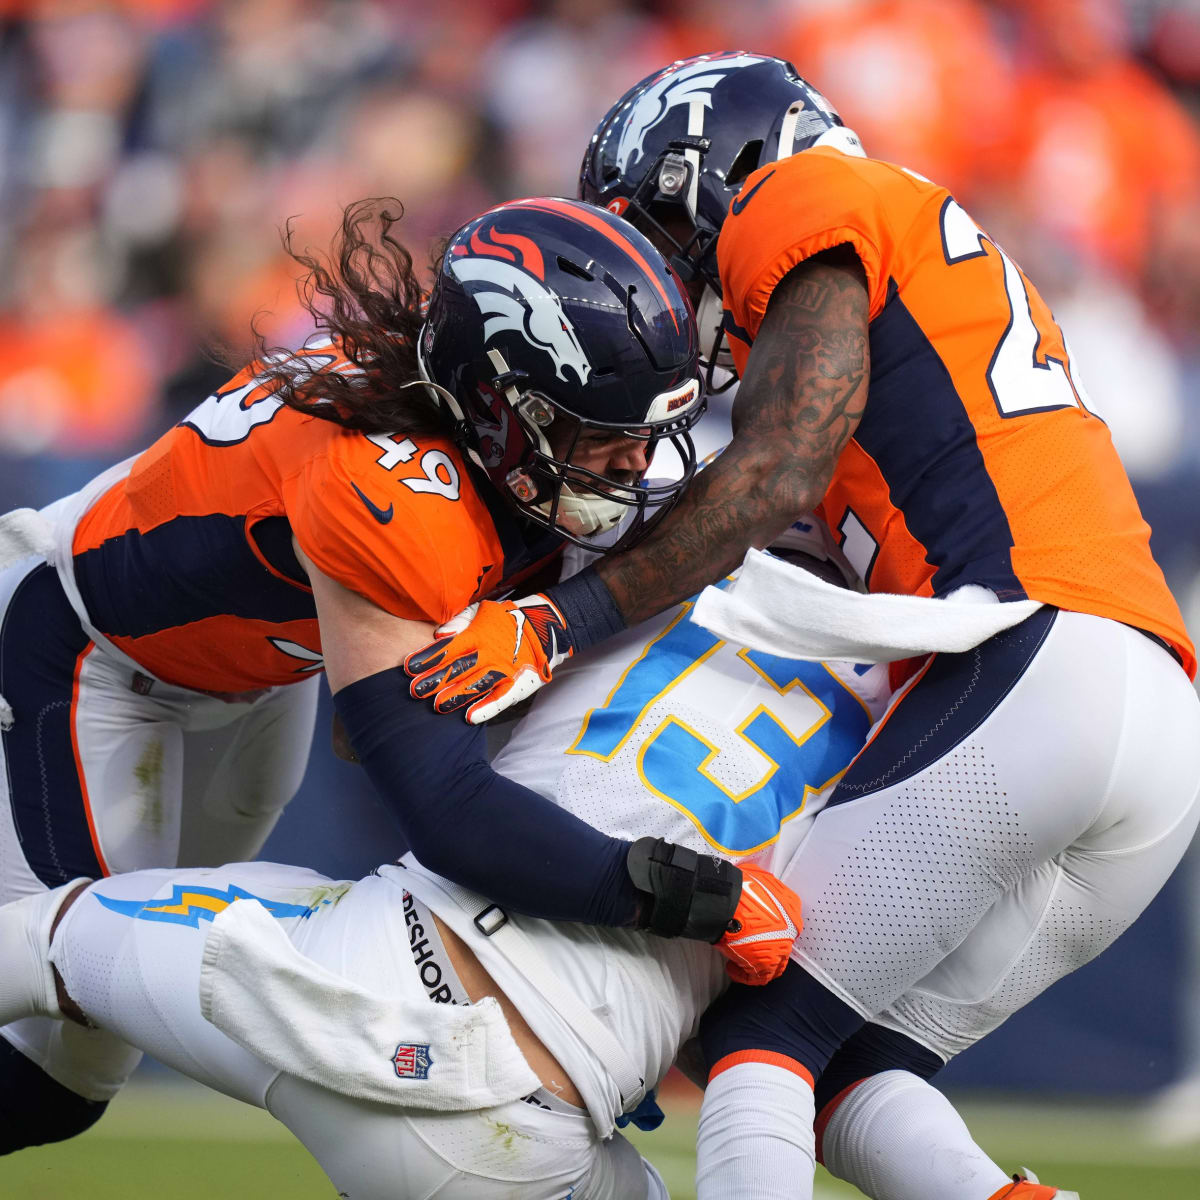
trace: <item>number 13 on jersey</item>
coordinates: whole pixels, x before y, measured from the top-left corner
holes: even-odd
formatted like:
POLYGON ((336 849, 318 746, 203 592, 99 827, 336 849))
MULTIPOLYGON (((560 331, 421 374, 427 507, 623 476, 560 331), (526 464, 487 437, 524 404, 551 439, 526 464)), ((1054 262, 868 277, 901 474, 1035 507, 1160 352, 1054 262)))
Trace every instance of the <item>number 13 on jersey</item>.
POLYGON ((776 841, 782 824, 803 810, 808 797, 834 782, 862 746, 871 723, 870 713, 859 696, 824 665, 734 648, 688 620, 689 603, 667 629, 649 643, 622 676, 603 706, 589 711, 570 753, 612 763, 634 764, 643 787, 684 814, 709 844, 721 852, 745 856, 776 841))

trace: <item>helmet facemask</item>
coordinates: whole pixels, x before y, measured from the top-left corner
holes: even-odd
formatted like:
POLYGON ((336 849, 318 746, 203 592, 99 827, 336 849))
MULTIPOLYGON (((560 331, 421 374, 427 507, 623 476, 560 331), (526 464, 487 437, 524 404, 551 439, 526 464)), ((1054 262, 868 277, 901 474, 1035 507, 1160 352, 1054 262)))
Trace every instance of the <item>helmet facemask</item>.
MULTIPOLYGON (((693 477, 696 467, 695 449, 688 431, 703 412, 697 379, 655 398, 654 408, 667 414, 680 409, 680 416, 667 415, 637 427, 580 418, 544 392, 523 388, 519 372, 502 372, 494 382, 504 386, 505 399, 529 446, 520 464, 508 470, 503 487, 525 515, 581 547, 608 552, 635 544, 673 504, 693 477), (582 464, 590 445, 622 439, 644 444, 645 469, 606 475, 582 464), (669 480, 648 482, 645 476, 656 453, 668 445, 677 459, 669 480), (626 526, 617 543, 610 536, 622 523, 626 526)), ((503 358, 494 350, 489 356, 503 364, 503 358)))

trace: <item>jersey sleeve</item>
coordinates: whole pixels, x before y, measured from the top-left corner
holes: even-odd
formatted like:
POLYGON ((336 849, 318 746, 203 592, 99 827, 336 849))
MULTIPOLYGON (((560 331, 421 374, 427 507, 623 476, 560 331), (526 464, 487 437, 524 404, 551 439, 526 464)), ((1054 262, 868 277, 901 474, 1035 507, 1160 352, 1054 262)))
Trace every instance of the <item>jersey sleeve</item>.
POLYGON ((887 299, 887 254, 890 243, 882 201, 869 174, 863 171, 864 161, 831 149, 810 150, 759 169, 746 180, 723 225, 718 244, 718 263, 735 355, 738 340, 747 345, 757 335, 774 288, 797 265, 821 251, 849 243, 862 262, 867 278, 870 320, 878 315, 887 299))
POLYGON ((443 441, 396 437, 374 440, 361 433, 346 430, 284 483, 285 510, 301 549, 322 572, 396 616, 412 620, 445 621, 499 582, 503 569, 503 555, 493 523, 456 452, 443 441))

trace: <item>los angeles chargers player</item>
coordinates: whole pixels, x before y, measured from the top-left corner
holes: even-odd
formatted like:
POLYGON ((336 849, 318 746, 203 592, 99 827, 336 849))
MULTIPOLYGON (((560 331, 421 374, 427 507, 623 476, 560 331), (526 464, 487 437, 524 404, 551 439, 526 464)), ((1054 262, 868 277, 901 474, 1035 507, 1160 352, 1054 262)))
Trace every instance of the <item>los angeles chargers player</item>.
MULTIPOLYGON (((666 1200, 661 1180, 615 1129, 662 1077, 726 980, 719 955, 696 939, 663 939, 640 931, 573 926, 518 916, 408 861, 354 883, 331 881, 304 869, 261 863, 211 869, 141 871, 62 888, 0 908, 0 1021, 31 1012, 89 1020, 210 1086, 271 1111, 310 1148, 340 1193, 355 1200, 433 1196, 559 1200, 567 1194, 602 1200, 666 1200), (497 997, 504 1020, 485 1001, 497 997)), ((887 671, 742 653, 685 621, 686 607, 617 640, 589 662, 582 659, 504 749, 502 769, 621 838, 677 846, 662 872, 685 871, 687 855, 720 853, 748 869, 785 863, 887 698, 887 671)), ((787 547, 837 561, 815 525, 790 536, 787 547)))
MULTIPOLYGON (((676 277, 651 244, 624 222, 573 201, 533 198, 489 211, 457 231, 442 256, 428 314, 410 256, 393 234, 386 204, 353 205, 328 262, 300 255, 324 334, 297 351, 263 355, 146 451, 41 513, 12 513, 0 527, 0 860, 2 897, 35 896, 80 876, 97 877, 182 861, 219 863, 253 856, 293 792, 308 751, 318 674, 323 668, 335 693, 335 705, 368 772, 426 863, 518 911, 725 942, 746 980, 781 969, 795 931, 763 900, 772 884, 740 891, 744 872, 669 847, 633 848, 494 774, 479 735, 450 728, 408 698, 399 662, 426 639, 430 624, 552 562, 566 539, 586 543, 628 513, 636 527, 649 504, 671 501, 695 465, 687 431, 700 411, 694 318, 676 277), (660 490, 641 486, 651 452, 672 445, 680 459, 680 479, 660 490), (204 842, 182 844, 182 806, 204 842), (793 933, 760 938, 764 920, 793 933)), ((61 1139, 88 1127, 139 1056, 107 1033, 33 1020, 4 1026, 0 1040, 0 1152, 61 1139)), ((550 646, 555 638, 545 606, 528 606, 525 625, 550 646)))
MULTIPOLYGON (((865 1039, 859 1064, 905 1065, 925 1075, 1055 978, 1088 960, 1133 921, 1172 870, 1197 823, 1200 709, 1191 684, 1196 654, 1149 547, 1147 530, 1103 422, 1091 412, 1063 334, 1031 282, 944 189, 901 167, 868 159, 827 100, 778 58, 733 52, 676 62, 636 85, 603 118, 584 159, 581 194, 647 230, 722 312, 719 328, 741 380, 733 444, 645 543, 549 590, 578 648, 704 585, 811 506, 824 516, 871 591, 980 603, 974 648, 925 659, 816 822, 799 856, 808 918, 792 970, 759 997, 729 994, 705 1025, 711 1077, 702 1121, 701 1196, 775 1195, 812 1175, 813 1134, 798 1140, 782 1169, 756 1139, 769 1136, 746 1081, 775 1073, 798 1111, 815 1109, 810 1083, 850 1039, 865 1039)), ((414 693, 482 719, 546 681, 554 666, 527 644, 517 658, 500 651, 512 610, 483 604, 473 625, 412 658, 414 693)), ((841 1140, 839 1113, 898 1130, 913 1101, 903 1082, 880 1075, 845 1095, 822 1097, 825 1154, 841 1140)), ((965 1195, 960 1180, 928 1178, 923 1194, 965 1195)), ((971 1198, 1008 1194, 981 1173, 971 1198)), ((881 1169, 847 1152, 846 1174, 881 1169)), ((951 1114, 931 1112, 930 1121, 953 1137, 951 1114)), ((944 651, 934 630, 921 649, 944 651)), ((1013 1195, 1052 1194, 1020 1183, 1013 1195)), ((885 1161, 908 1167, 903 1148, 885 1161)))

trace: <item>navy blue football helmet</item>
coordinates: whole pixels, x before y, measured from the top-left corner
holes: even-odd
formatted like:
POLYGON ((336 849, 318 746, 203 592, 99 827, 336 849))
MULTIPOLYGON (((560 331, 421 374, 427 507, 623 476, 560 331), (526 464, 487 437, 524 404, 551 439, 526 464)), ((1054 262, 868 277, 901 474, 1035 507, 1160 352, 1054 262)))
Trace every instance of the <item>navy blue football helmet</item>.
POLYGON ((533 198, 501 205, 472 220, 452 236, 442 254, 418 348, 422 375, 453 420, 457 441, 493 483, 527 517, 592 550, 626 547, 646 532, 649 515, 661 516, 681 493, 695 471, 695 453, 688 431, 704 410, 698 375, 698 341, 693 310, 681 283, 660 252, 632 226, 611 214, 573 200, 533 198), (572 461, 578 447, 613 434, 648 442, 646 459, 665 441, 679 458, 672 481, 653 486, 622 471, 621 479, 596 473, 572 461), (633 517, 617 543, 606 544, 606 536, 632 512, 633 517))
POLYGON ((714 366, 729 366, 723 352, 721 288, 716 259, 716 240, 731 203, 747 177, 760 166, 817 145, 833 145, 849 153, 863 154, 857 136, 847 129, 832 105, 785 60, 742 52, 724 52, 679 60, 636 84, 604 116, 593 135, 582 162, 579 189, 580 198, 625 217, 672 254, 672 264, 686 284, 698 279, 705 285, 698 307, 702 353, 711 387, 714 366))

